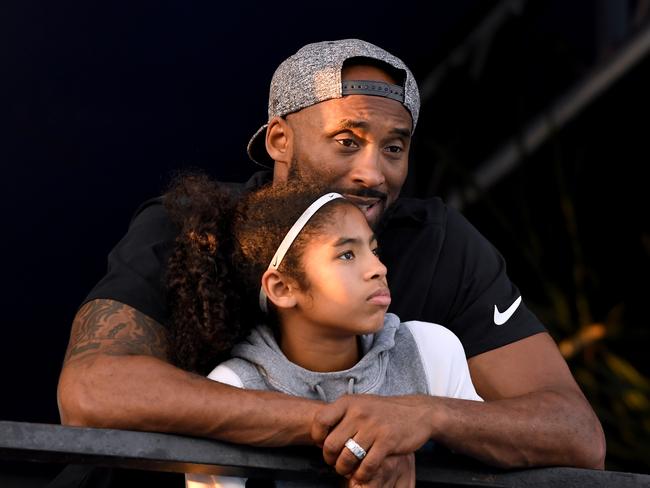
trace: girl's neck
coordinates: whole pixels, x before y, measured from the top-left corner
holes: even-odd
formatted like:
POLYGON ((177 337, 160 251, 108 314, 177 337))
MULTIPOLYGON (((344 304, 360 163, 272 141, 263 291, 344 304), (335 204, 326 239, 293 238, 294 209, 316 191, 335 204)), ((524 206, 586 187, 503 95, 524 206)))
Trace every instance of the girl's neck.
POLYGON ((281 332, 279 344, 282 351, 290 361, 305 369, 316 372, 330 372, 347 370, 354 366, 361 358, 358 336, 353 335, 347 336, 333 335, 314 330, 310 327, 301 326, 302 324, 286 324, 280 327, 281 332))

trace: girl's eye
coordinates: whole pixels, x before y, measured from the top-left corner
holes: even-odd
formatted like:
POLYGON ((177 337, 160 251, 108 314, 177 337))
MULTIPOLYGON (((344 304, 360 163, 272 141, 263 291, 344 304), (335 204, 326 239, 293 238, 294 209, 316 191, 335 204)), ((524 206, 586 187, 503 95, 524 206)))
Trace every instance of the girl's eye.
POLYGON ((372 252, 375 256, 379 256, 379 248, 377 247, 373 249, 372 248, 372 252))
POLYGON ((402 147, 396 145, 392 145, 390 146, 389 146, 385 149, 390 153, 397 154, 402 152, 403 151, 402 147))
POLYGON ((339 256, 340 259, 345 260, 352 260, 354 257, 354 253, 351 251, 347 251, 339 256))

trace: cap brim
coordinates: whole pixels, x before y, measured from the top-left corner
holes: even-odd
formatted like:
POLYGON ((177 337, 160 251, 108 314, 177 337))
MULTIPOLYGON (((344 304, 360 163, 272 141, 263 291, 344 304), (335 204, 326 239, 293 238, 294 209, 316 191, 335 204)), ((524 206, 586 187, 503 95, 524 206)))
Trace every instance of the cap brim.
POLYGON ((247 152, 251 160, 256 163, 267 168, 273 168, 274 162, 266 150, 265 139, 266 131, 268 124, 265 124, 260 127, 250 140, 247 147, 247 152))

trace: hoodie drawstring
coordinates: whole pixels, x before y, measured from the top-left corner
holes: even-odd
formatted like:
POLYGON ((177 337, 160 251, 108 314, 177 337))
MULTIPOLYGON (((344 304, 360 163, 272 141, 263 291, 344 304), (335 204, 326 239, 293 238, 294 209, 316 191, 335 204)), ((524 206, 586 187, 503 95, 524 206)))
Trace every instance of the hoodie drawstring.
POLYGON ((354 394, 354 377, 350 377, 349 380, 347 388, 347 394, 350 395, 354 394))
POLYGON ((315 389, 319 396, 321 400, 327 403, 327 399, 324 391, 320 384, 315 384, 313 388, 315 389))
MULTIPOLYGON (((326 395, 323 388, 318 384, 313 385, 313 389, 317 392, 320 399, 325 402, 328 402, 326 395)), ((350 395, 354 394, 354 388, 355 382, 354 377, 350 377, 348 381, 347 388, 347 394, 350 395)))

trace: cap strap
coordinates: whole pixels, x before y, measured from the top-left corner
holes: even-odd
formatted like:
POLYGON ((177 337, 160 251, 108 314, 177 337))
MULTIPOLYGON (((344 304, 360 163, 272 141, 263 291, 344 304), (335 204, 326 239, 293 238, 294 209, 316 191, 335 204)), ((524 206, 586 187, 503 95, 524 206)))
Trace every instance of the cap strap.
POLYGON ((342 95, 367 95, 382 96, 404 103, 404 91, 403 87, 385 82, 370 80, 346 80, 342 82, 342 95))
MULTIPOLYGON (((287 233, 275 253, 267 269, 278 269, 283 259, 294 241, 300 232, 314 214, 323 206, 330 201, 340 198, 344 198, 341 194, 333 192, 324 195, 320 197, 310 205, 296 221, 287 233)), ((267 297, 261 285, 259 296, 259 306, 263 312, 267 313, 267 297)))

